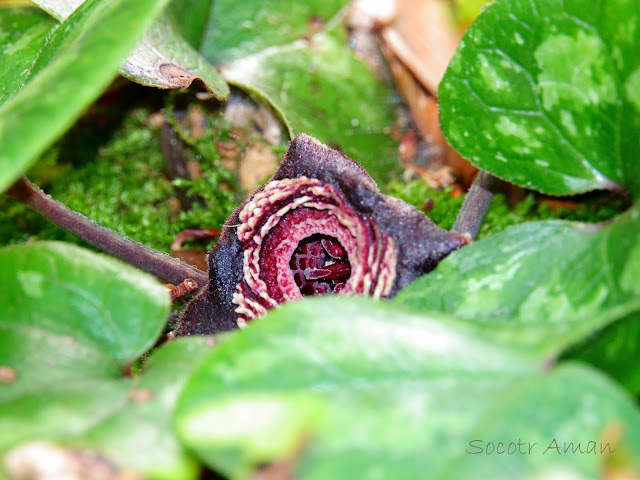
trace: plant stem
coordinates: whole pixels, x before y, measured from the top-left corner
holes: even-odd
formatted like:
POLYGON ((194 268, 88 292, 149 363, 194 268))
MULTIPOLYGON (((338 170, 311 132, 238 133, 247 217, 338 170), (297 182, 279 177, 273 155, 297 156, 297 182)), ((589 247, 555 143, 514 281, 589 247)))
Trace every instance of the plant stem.
POLYGON ((475 240, 485 215, 489 207, 496 189, 501 181, 489 173, 481 170, 475 178, 465 198, 465 199, 451 231, 467 235, 470 239, 475 240))
POLYGON ((164 281, 177 285, 188 279, 194 279, 200 288, 208 284, 208 277, 207 273, 183 262, 123 236, 92 221, 79 213, 72 210, 49 196, 25 177, 21 177, 7 192, 11 196, 20 202, 28 206, 68 232, 103 251, 121 260, 154 275, 164 281))

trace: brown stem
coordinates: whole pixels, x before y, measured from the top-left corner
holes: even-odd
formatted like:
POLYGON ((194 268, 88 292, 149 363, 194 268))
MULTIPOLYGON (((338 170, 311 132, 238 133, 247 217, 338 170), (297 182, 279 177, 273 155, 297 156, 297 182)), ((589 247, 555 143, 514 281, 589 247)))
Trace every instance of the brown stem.
POLYGON ((460 211, 451 231, 467 235, 471 239, 475 239, 492 200, 495 190, 501 181, 489 173, 481 170, 475 178, 466 196, 460 211))
POLYGON ((6 192, 20 202, 28 206, 68 232, 103 251, 121 260, 154 275, 164 281, 177 285, 181 284, 187 278, 194 279, 200 288, 208 283, 208 276, 205 272, 114 232, 92 221, 53 199, 23 176, 6 192))

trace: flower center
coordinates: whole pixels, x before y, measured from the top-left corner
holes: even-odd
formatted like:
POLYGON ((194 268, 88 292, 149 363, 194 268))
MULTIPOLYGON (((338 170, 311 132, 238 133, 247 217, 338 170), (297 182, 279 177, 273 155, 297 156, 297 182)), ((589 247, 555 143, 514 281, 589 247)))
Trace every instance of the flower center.
POLYGON ((316 234, 306 238, 299 243, 290 260, 290 266, 295 281, 303 296, 331 294, 339 292, 345 285, 351 274, 351 266, 348 260, 346 251, 336 238, 320 234, 316 234))

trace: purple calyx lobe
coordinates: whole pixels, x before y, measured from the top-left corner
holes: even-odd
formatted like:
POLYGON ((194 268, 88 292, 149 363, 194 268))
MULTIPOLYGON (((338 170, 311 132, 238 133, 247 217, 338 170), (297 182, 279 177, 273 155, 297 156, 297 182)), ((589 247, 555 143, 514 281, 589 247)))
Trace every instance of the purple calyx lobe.
POLYGON ((299 243, 290 261, 290 266, 295 281, 303 296, 337 293, 343 288, 351 273, 351 268, 348 260, 346 251, 335 238, 322 235, 314 235, 299 243))

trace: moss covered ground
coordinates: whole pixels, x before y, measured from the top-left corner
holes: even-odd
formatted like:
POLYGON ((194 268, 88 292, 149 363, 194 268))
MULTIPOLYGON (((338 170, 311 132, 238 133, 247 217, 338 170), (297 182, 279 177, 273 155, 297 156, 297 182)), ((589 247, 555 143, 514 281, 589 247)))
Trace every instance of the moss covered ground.
MULTIPOLYGON (((167 252, 177 233, 187 228, 219 228, 240 200, 233 175, 223 167, 212 140, 214 133, 218 139, 228 134, 228 129, 222 118, 206 127, 202 140, 187 148, 187 156, 197 160, 203 175, 195 180, 168 180, 161 150, 161 126, 151 121, 153 117, 148 109, 140 108, 132 111, 112 133, 96 149, 95 130, 76 127, 44 157, 28 176, 54 198, 98 223, 161 251, 167 252), (204 200, 205 206, 195 203, 189 210, 182 210, 175 195, 178 186, 196 193, 204 200), (79 142, 78 135, 86 136, 88 146, 79 142)), ((20 243, 30 239, 59 240, 82 243, 69 234, 5 195, 0 198, 0 244, 20 243)))

